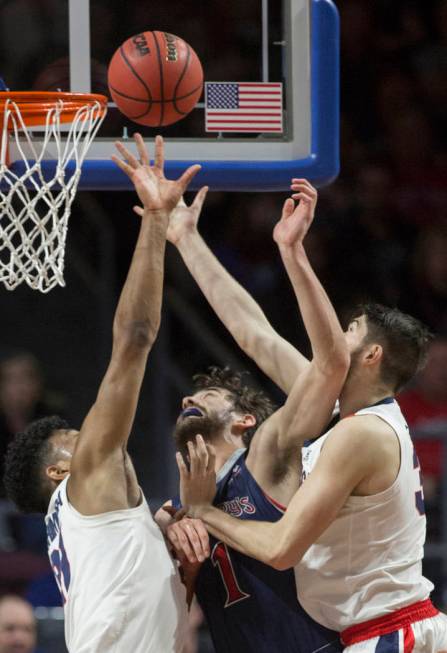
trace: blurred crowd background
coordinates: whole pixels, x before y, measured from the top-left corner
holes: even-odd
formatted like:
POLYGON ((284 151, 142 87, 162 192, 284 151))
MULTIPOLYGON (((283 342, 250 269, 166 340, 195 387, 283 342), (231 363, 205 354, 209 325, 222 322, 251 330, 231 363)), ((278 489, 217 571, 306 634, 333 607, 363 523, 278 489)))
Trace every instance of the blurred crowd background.
MULTIPOLYGON (((447 0, 338 0, 342 31, 341 54, 341 176, 330 186, 321 190, 315 223, 305 242, 313 265, 343 320, 357 302, 367 299, 397 306, 426 322, 435 334, 426 368, 401 395, 401 403, 412 430, 423 471, 428 524, 425 572, 436 584, 435 599, 440 608, 447 606, 447 128, 447 0)), ((114 306, 126 273, 139 223, 130 210, 135 200, 130 193, 82 193, 78 194, 70 224, 66 269, 67 287, 43 296, 24 288, 8 294, 3 290, 0 347, 0 461, 12 435, 34 418, 53 413, 63 414, 78 428, 93 400, 109 355, 114 306)), ((278 403, 284 398, 236 348, 214 316, 172 246, 166 257, 166 285, 162 329, 150 360, 131 445, 143 488, 155 506, 175 492, 177 480, 170 434, 183 395, 189 391, 191 375, 214 363, 249 370, 254 384, 264 387, 278 403)), ((105 91, 105 65, 119 43, 139 30, 160 28, 180 34, 193 44, 202 59, 207 79, 259 80, 260 1, 233 3, 216 0, 205 4, 184 0, 173 4, 152 3, 149 16, 146 2, 127 3, 124 16, 121 2, 91 0, 94 30, 92 77, 95 90, 105 91)), ((201 232, 224 265, 257 300, 277 330, 299 348, 308 352, 308 344, 291 290, 271 236, 286 195, 213 193, 208 197, 200 223, 201 232)), ((12 89, 68 84, 66 5, 56 0, 0 0, 0 72, 12 89)), ((45 554, 45 535, 41 516, 23 517, 15 513, 0 488, 0 594, 21 594, 36 608, 41 653, 62 653, 60 601, 45 554)), ((11 597, 0 604, 0 653, 8 651, 8 633, 24 638, 23 653, 35 650, 34 626, 23 603, 11 597)), ((165 132, 167 136, 196 134, 203 129, 203 114, 199 111, 165 132)), ((210 650, 199 612, 195 612, 191 652, 210 650)), ((281 39, 281 3, 271 3, 271 41, 281 39)), ((280 79, 280 52, 272 47, 272 79, 280 79)), ((114 113, 105 129, 115 131, 121 118, 114 113)))

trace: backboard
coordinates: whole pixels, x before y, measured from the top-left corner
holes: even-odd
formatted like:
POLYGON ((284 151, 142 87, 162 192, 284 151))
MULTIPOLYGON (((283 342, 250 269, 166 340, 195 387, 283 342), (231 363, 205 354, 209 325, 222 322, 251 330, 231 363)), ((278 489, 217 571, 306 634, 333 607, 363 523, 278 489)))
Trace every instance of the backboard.
MULTIPOLYGON (((150 141, 159 132, 166 138, 167 176, 177 176, 191 163, 202 163, 202 170, 194 181, 194 188, 207 184, 213 190, 238 191, 280 191, 289 188, 291 176, 306 177, 318 186, 330 183, 339 172, 339 29, 337 9, 330 0, 248 0, 243 3, 230 3, 213 0, 210 7, 197 7, 198 2, 173 3, 168 8, 161 0, 148 5, 147 0, 135 0, 131 3, 99 0, 47 0, 46 34, 53 33, 53 43, 39 44, 41 54, 34 63, 33 87, 37 89, 52 82, 51 91, 57 88, 79 92, 106 92, 106 67, 116 48, 128 37, 143 31, 159 29, 177 34, 192 44, 202 62, 207 82, 283 82, 283 132, 279 134, 210 133, 205 131, 204 101, 186 118, 172 126, 157 129, 143 128, 122 116, 110 101, 108 116, 97 136, 84 163, 80 189, 130 190, 129 181, 110 159, 117 138, 126 140, 138 130, 150 141)), ((50 146, 45 157, 44 174, 53 175, 54 163, 50 146)), ((13 168, 20 174, 19 156, 12 143, 10 154, 13 168)), ((11 90, 17 90, 9 80, 7 71, 2 71, 11 90)), ((23 20, 18 27, 23 30, 23 20)))

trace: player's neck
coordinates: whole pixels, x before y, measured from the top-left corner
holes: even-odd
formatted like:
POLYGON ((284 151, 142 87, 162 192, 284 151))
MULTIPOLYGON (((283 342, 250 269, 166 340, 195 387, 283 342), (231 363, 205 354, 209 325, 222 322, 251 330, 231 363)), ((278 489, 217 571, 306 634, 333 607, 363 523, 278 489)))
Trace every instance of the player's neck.
POLYGON ((213 443, 216 455, 215 467, 215 471, 218 472, 223 466, 234 452, 242 446, 242 445, 232 442, 230 442, 222 438, 218 441, 213 443))
POLYGON ((362 409, 373 405, 386 398, 394 395, 393 391, 382 384, 375 384, 359 383, 357 379, 357 382, 347 383, 341 393, 339 402, 340 406, 340 417, 342 418, 352 414, 362 409))

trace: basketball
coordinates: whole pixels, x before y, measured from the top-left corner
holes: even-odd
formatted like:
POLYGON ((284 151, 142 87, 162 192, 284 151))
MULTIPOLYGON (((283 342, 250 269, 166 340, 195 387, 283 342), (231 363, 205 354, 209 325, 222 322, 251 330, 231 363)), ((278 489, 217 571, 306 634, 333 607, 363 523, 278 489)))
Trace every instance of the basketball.
POLYGON ((108 83, 111 96, 121 112, 130 119, 140 124, 153 127, 165 126, 176 122, 190 113, 200 98, 203 86, 203 71, 199 58, 190 45, 177 36, 162 31, 148 31, 136 35, 126 40, 115 52, 110 62, 108 72, 108 83))

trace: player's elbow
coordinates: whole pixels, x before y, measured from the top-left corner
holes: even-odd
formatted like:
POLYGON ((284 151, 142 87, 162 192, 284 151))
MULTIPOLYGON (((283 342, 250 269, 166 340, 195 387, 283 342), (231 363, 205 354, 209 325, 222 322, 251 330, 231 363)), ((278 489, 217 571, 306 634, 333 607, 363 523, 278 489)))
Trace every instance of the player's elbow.
POLYGON ((302 556, 299 552, 297 554, 296 547, 291 546, 286 540, 281 538, 277 541, 276 545, 272 548, 270 559, 268 564, 275 569, 279 571, 284 571, 293 568, 298 563, 302 556))
POLYGON ((149 349, 152 345, 157 335, 159 326, 159 321, 155 322, 148 320, 142 320, 138 321, 132 321, 126 324, 115 325, 114 334, 114 341, 122 350, 131 351, 139 351, 149 349))
POLYGON ((350 364, 350 355, 345 343, 335 343, 330 356, 326 356, 321 359, 315 361, 320 371, 325 377, 330 377, 332 381, 333 379, 338 378, 343 382, 349 370, 350 364))

